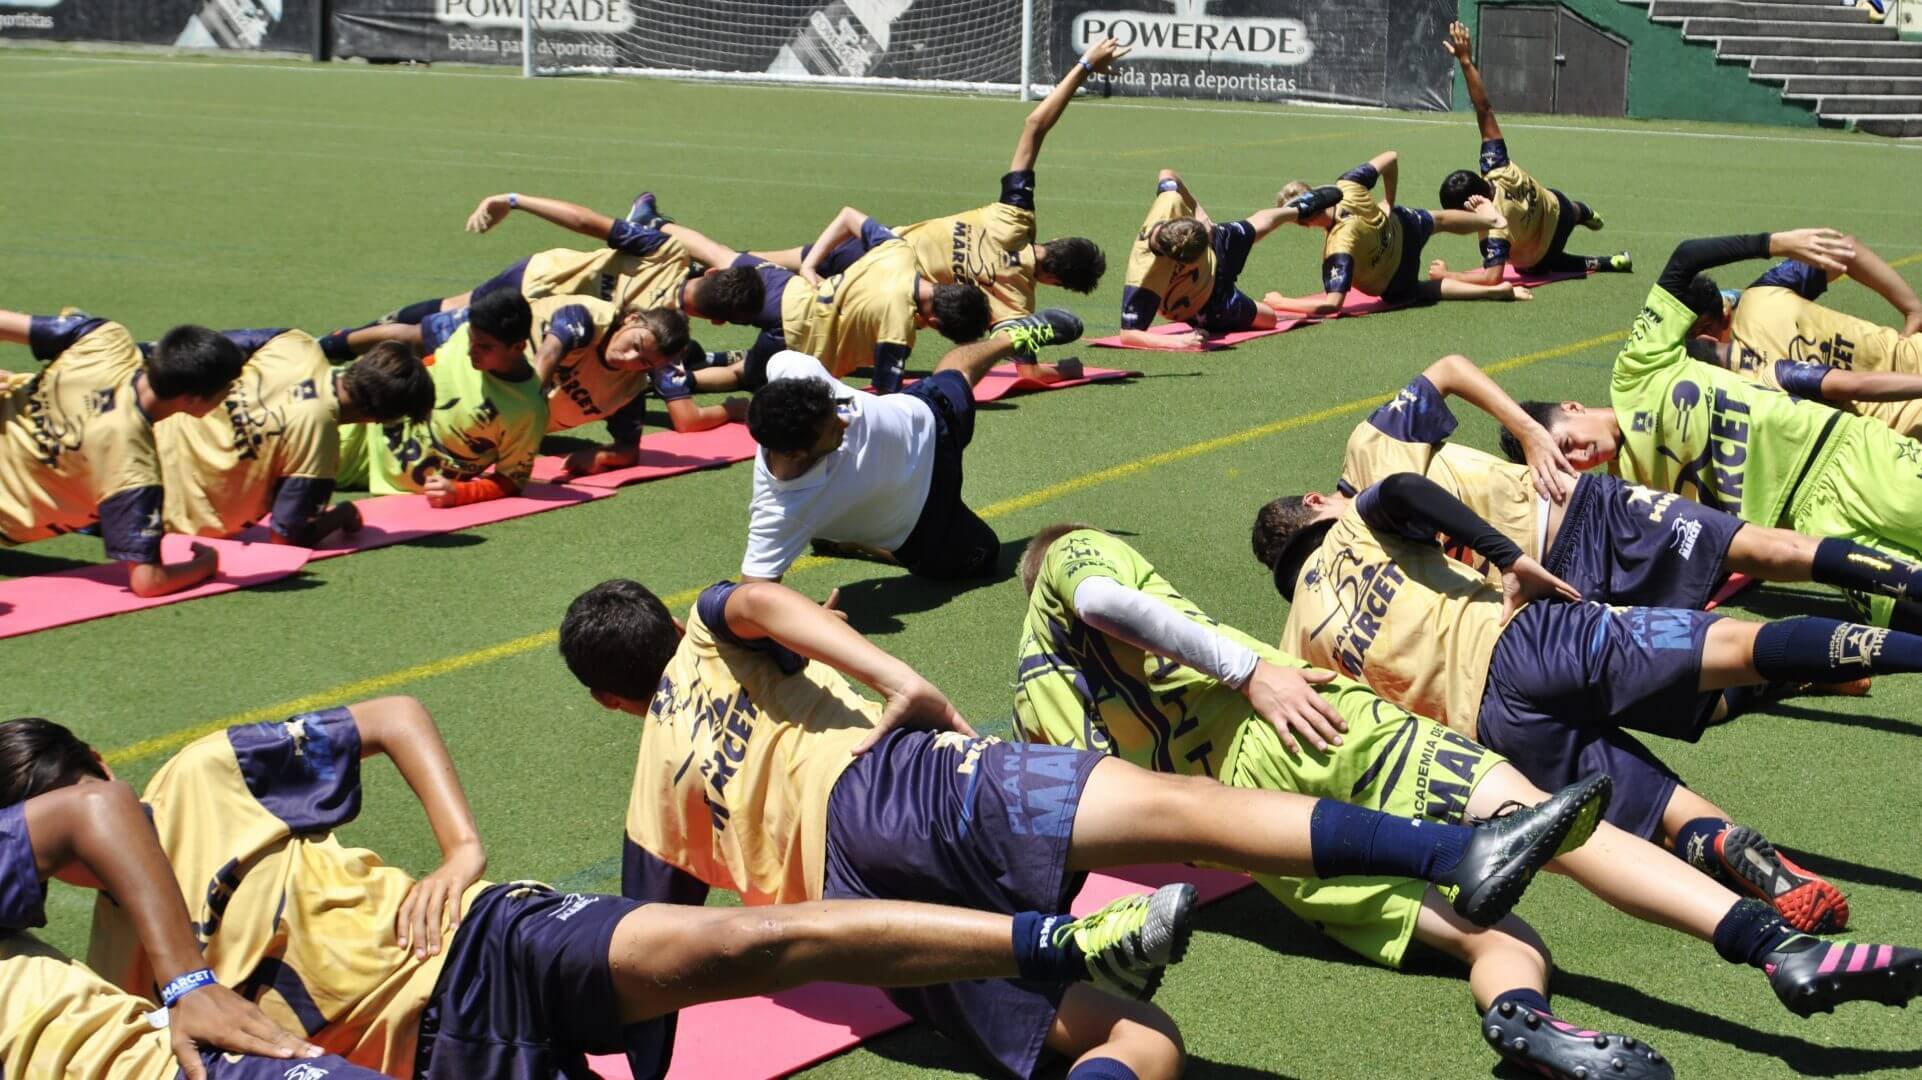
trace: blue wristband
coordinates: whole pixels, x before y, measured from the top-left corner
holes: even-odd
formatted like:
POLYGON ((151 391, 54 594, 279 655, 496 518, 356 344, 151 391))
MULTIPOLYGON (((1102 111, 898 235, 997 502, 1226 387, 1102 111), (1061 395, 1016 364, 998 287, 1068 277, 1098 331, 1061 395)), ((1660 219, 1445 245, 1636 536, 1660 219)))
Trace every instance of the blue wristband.
POLYGON ((1094 75, 1096 72, 1092 65, 1084 58, 1077 60, 1077 64, 1089 75, 1094 75))
POLYGON ((510 209, 518 209, 518 193, 509 193, 508 198, 510 209))
POLYGON ((168 983, 161 990, 161 999, 164 1008, 172 1008, 178 1001, 194 991, 218 982, 213 970, 203 968, 179 976, 168 983))

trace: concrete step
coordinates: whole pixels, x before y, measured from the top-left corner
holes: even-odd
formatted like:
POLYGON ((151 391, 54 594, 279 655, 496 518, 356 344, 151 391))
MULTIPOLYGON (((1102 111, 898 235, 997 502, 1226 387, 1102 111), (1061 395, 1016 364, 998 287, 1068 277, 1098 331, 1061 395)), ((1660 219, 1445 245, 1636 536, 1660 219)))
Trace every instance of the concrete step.
POLYGON ((1810 98, 1834 95, 1913 95, 1922 96, 1922 73, 1914 77, 1885 78, 1837 76, 1796 76, 1788 78, 1782 89, 1786 98, 1810 98))
POLYGON ((1895 138, 1922 138, 1922 115, 1908 117, 1875 117, 1861 118, 1835 117, 1830 119, 1851 120, 1853 126, 1856 130, 1880 136, 1895 138))
POLYGON ((1651 20, 1658 23, 1673 23, 1692 18, 1704 18, 1873 25, 1863 11, 1834 4, 1796 4, 1756 2, 1741 0, 1655 0, 1649 6, 1651 20))
POLYGON ((1736 19, 1690 18, 1682 22, 1684 37, 1691 40, 1726 38, 1764 37, 1835 41, 1896 41, 1901 37, 1895 27, 1865 23, 1765 21, 1736 19))
POLYGON ((1922 59, 1922 42, 1892 41, 1840 41, 1769 37, 1723 37, 1716 42, 1718 58, 1739 59, 1770 56, 1815 58, 1830 57, 1848 60, 1869 59, 1922 59))
POLYGON ((1778 81, 1795 76, 1816 76, 1862 78, 1922 78, 1922 59, 1858 59, 1830 57, 1763 56, 1751 60, 1750 73, 1752 78, 1762 81, 1778 81))
POLYGON ((1839 95, 1821 97, 1815 107, 1818 114, 1826 116, 1839 115, 1868 115, 1891 116, 1922 115, 1922 96, 1904 95, 1892 96, 1839 95))

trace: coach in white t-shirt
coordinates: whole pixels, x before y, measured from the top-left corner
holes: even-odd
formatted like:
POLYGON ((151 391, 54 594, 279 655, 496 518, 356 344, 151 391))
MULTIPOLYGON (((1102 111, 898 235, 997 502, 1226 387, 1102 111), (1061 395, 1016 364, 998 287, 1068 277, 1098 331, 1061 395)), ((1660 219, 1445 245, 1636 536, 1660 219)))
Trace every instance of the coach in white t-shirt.
MULTIPOLYGON (((789 350, 768 361, 766 385, 754 393, 747 423, 760 448, 756 457, 747 546, 741 569, 742 580, 779 580, 813 541, 820 540, 890 558, 920 577, 948 579, 982 576, 995 571, 1000 539, 962 500, 962 458, 975 429, 973 387, 997 361, 1014 354, 1018 335, 1001 334, 954 349, 941 360, 935 372, 895 395, 877 396, 858 392, 837 380, 815 358, 789 350)), ((1024 345, 1066 343, 1078 337, 1082 326, 1070 312, 1053 309, 1028 317, 1024 345)))

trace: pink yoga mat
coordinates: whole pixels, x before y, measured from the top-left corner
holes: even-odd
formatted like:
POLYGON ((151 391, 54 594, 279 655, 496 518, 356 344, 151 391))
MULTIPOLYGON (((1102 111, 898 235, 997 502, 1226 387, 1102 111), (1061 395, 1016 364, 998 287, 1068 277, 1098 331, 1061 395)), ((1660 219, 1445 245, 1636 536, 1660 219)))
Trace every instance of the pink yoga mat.
MULTIPOLYGON (((818 982, 776 995, 701 1005, 681 1012, 668 1080, 769 1080, 800 1070, 910 1022, 878 989, 818 982)), ((1176 880, 1196 883, 1204 904, 1253 884, 1245 875, 1176 865, 1153 865, 1118 869, 1109 874, 1091 874, 1071 906, 1074 914, 1083 915, 1125 895, 1147 892, 1176 880)), ((606 1080, 633 1080, 625 1059, 612 1056, 591 1058, 593 1069, 606 1080)))
MULTIPOLYGON (((127 586, 128 570, 118 563, 87 567, 0 582, 0 639, 84 621, 224 593, 288 577, 299 571, 313 553, 304 547, 201 538, 200 542, 218 550, 220 571, 214 579, 190 589, 160 597, 140 599, 127 586)), ((170 535, 163 538, 162 555, 167 562, 183 561, 191 556, 189 537, 170 535)))
MULTIPOLYGON (((431 507, 424 496, 411 494, 386 495, 356 501, 364 522, 362 530, 351 536, 337 534, 312 552, 313 559, 326 559, 507 520, 608 497, 614 492, 571 485, 532 483, 518 496, 445 509, 431 507)), ((258 526, 241 535, 247 539, 265 537, 266 528, 258 526)))
POLYGON ((974 397, 977 402, 990 402, 1021 394, 1066 389, 1098 382, 1118 380, 1139 376, 1141 372, 1090 367, 1084 367, 1082 377, 1050 383, 1020 376, 1012 365, 1004 365, 991 370, 974 389, 974 397))
MULTIPOLYGON (((757 447, 744 424, 730 423, 707 431, 688 433, 666 431, 647 434, 642 439, 640 461, 637 465, 569 480, 571 486, 596 489, 609 489, 721 466, 754 458, 757 447)), ((537 460, 534 474, 535 480, 554 480, 563 476, 563 456, 545 456, 537 460)))
POLYGON ((1754 579, 1740 572, 1730 573, 1727 579, 1707 603, 1704 610, 1712 611, 1729 601, 1756 583, 1754 579))

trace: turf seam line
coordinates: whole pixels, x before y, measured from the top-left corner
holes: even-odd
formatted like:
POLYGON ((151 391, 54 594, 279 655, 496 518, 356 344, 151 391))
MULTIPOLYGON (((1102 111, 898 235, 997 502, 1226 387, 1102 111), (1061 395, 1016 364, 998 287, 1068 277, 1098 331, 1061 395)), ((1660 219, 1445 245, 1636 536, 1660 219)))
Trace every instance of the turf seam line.
MULTIPOLYGON (((519 655, 554 644, 558 631, 549 629, 463 653, 342 684, 279 703, 253 709, 116 748, 102 755, 116 768, 174 751, 204 736, 237 725, 280 720, 296 714, 384 693, 402 686, 519 655)), ((977 512, 985 519, 998 518, 1043 505, 1061 497, 1171 464, 1376 407, 1390 399, 1393 393, 1355 399, 1309 413, 1296 415, 1107 467, 986 506, 977 512)), ((1617 331, 1499 361, 1482 368, 1491 376, 1625 339, 1626 331, 1617 331)), ((661 599, 670 610, 683 608, 697 598, 705 586, 680 591, 661 599)), ((826 565, 830 560, 806 555, 790 568, 788 577, 826 565)))

